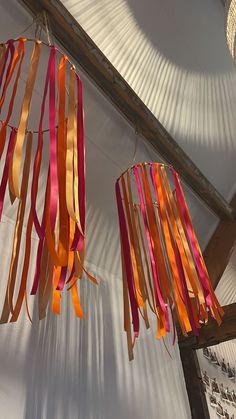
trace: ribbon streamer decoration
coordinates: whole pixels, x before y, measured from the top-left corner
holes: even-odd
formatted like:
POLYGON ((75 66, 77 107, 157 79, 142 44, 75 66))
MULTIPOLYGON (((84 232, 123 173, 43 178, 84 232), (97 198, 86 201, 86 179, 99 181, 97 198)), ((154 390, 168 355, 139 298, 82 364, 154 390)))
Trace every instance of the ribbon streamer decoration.
POLYGON ((211 285, 201 251, 195 233, 178 174, 169 166, 157 163, 140 163, 133 166, 120 176, 116 183, 116 195, 119 220, 123 281, 124 317, 124 326, 127 336, 129 359, 132 360, 134 343, 140 332, 140 317, 144 320, 146 327, 149 328, 149 319, 148 314, 151 310, 157 320, 157 340, 166 335, 171 329, 170 325, 174 318, 174 311, 184 336, 191 331, 198 336, 200 326, 208 321, 209 313, 220 324, 223 311, 218 302, 211 285))
POLYGON ((82 82, 75 68, 63 54, 53 45, 47 46, 48 58, 45 75, 41 41, 21 38, 16 40, 10 40, 4 44, 0 44, 0 109, 1 115, 0 138, 0 158, 4 158, 2 177, 0 181, 0 222, 2 217, 8 184, 10 203, 18 205, 9 271, 4 303, 0 319, 0 323, 14 322, 18 319, 24 301, 29 318, 28 296, 38 294, 38 312, 40 319, 44 318, 52 293, 52 311, 56 314, 60 314, 62 292, 67 285, 76 316, 83 319, 78 290, 78 280, 85 271, 90 280, 96 283, 96 279, 84 270, 85 238, 85 169, 83 103, 82 82), (31 282, 28 273, 32 259, 31 243, 33 234, 37 236, 37 247, 34 278, 31 282), (34 100, 37 89, 37 81, 45 78, 40 109, 36 113, 34 100), (19 84, 22 74, 22 67, 27 73, 21 110, 19 113, 19 84), (35 117, 35 113, 39 116, 38 130, 31 131, 28 126, 35 117), (20 251, 24 248, 22 271, 19 265, 20 251), (22 242, 24 223, 26 227, 25 247, 22 242), (10 119, 19 115, 18 124, 13 124, 10 119), (45 202, 38 202, 39 191, 45 202), (45 186, 45 193, 42 195, 43 182, 45 186), (28 51, 31 51, 30 62, 28 51), (30 116, 34 108, 34 116, 30 116), (48 155, 48 161, 43 158, 48 155))

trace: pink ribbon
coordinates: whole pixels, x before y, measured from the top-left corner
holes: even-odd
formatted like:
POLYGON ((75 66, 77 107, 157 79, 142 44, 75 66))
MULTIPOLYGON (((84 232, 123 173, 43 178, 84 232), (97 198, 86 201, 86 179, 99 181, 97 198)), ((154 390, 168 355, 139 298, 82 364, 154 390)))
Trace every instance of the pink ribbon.
POLYGON ((131 258, 127 227, 126 224, 124 209, 123 208, 121 194, 119 184, 119 180, 117 180, 115 186, 118 212, 121 240, 121 245, 124 257, 124 262, 127 275, 127 280, 129 296, 130 300, 132 317, 133 327, 135 337, 138 337, 139 333, 139 322, 138 307, 137 302, 134 291, 134 279, 133 275, 131 258))
POLYGON ((9 53, 10 51, 10 58, 5 78, 5 82, 3 88, 1 99, 1 103, 3 99, 4 90, 6 83, 10 70, 13 59, 14 53, 15 52, 14 39, 13 41, 12 39, 7 41, 8 46, 7 49, 4 61, 4 64, 0 80, 0 89, 2 84, 2 83, 6 65, 8 59, 9 53))
POLYGON ((57 286, 56 290, 62 291, 64 287, 66 281, 67 267, 68 266, 63 266, 61 269, 59 280, 57 286))
POLYGON ((38 143, 34 161, 33 174, 31 192, 31 210, 32 212, 34 225, 37 233, 40 239, 43 239, 45 235, 45 226, 41 225, 38 218, 36 210, 36 205, 38 188, 39 172, 42 158, 43 142, 43 124, 45 109, 46 100, 51 70, 53 63, 53 58, 54 52, 52 48, 51 50, 47 70, 43 98, 41 108, 41 113, 38 132, 38 143))
POLYGON ((165 329, 166 331, 170 331, 170 326, 169 322, 168 311, 164 301, 162 297, 159 282, 158 270, 154 255, 153 245, 150 234, 147 216, 146 214, 144 201, 142 191, 138 168, 136 165, 134 168, 134 173, 136 180, 137 189, 139 197, 140 205, 141 210, 144 222, 146 236, 149 252, 150 257, 153 276, 155 284, 156 295, 157 301, 157 306, 160 306, 163 313, 164 313, 165 319, 165 329))
POLYGON ((2 70, 0 77, 0 89, 1 89, 3 78, 5 70, 8 57, 10 48, 10 43, 14 41, 13 40, 9 40, 7 44, 8 44, 5 54, 4 58, 4 62, 2 70))
POLYGON ((12 128, 10 136, 6 155, 2 178, 0 186, 0 222, 1 220, 3 207, 5 195, 6 187, 7 184, 9 171, 10 163, 11 158, 14 147, 16 135, 16 131, 17 132, 15 128, 12 128))
POLYGON ((58 185, 57 162, 57 148, 56 127, 56 123, 55 92, 55 69, 56 49, 53 45, 52 50, 52 56, 50 68, 49 85, 49 121, 50 143, 50 165, 49 163, 50 171, 50 211, 49 209, 50 217, 50 221, 51 231, 54 231, 56 220, 57 211, 58 191, 58 185))
MULTIPOLYGON (((41 261, 43 249, 43 245, 45 238, 45 233, 43 237, 39 239, 38 250, 37 248, 36 266, 33 284, 31 291, 31 295, 35 295, 37 291, 39 283, 41 268, 41 261)), ((47 199, 49 184, 49 171, 48 169, 47 184, 46 189, 44 206, 42 219, 41 230, 45 232, 46 223, 47 209, 47 199)))

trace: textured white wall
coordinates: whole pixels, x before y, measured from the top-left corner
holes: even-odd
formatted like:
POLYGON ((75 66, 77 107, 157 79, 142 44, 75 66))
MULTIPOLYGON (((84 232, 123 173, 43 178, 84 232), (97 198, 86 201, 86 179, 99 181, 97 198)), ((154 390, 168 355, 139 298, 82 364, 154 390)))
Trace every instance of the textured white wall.
MULTIPOLYGON (((97 288, 82 280, 81 297, 86 316, 82 323, 75 319, 66 298, 63 299, 63 313, 59 319, 50 315, 38 325, 35 307, 30 303, 34 316, 34 325, 29 324, 23 313, 18 324, 0 326, 0 418, 15 419, 114 419, 122 417, 126 419, 162 418, 173 419, 174 415, 181 419, 191 419, 178 349, 172 346, 171 337, 165 341, 172 357, 167 352, 162 342, 155 342, 154 332, 145 333, 138 343, 134 361, 130 364, 127 359, 126 345, 122 322, 123 305, 120 268, 119 242, 114 190, 114 183, 119 174, 131 164, 135 146, 135 136, 133 131, 118 113, 83 75, 84 86, 86 139, 87 186, 88 212, 87 223, 88 239, 87 266, 97 275, 100 284, 97 288)), ((165 67, 161 66, 153 77, 157 89, 164 85, 158 75, 162 75, 167 83, 164 87, 168 95, 159 93, 153 100, 158 105, 168 129, 175 128, 172 132, 183 145, 187 144, 192 156, 219 186, 222 193, 228 196, 235 185, 228 157, 235 158, 230 136, 225 150, 223 140, 219 147, 210 141, 219 130, 221 139, 226 134, 225 117, 210 119, 216 110, 215 103, 212 99, 212 77, 206 78, 202 88, 206 97, 192 99, 191 92, 199 91, 196 86, 191 84, 191 79, 185 82, 188 72, 174 71, 165 59, 165 67), (187 92, 177 93, 172 84, 181 79, 181 86, 189 86, 187 92), (198 137, 197 127, 201 121, 201 143, 191 140, 198 137), (179 119, 180 110, 174 111, 176 103, 183 104, 184 111, 179 119), (230 169, 224 176, 218 170, 230 169), (199 119, 193 120, 193 115, 200 114, 199 119), (215 130, 216 121, 220 128, 215 130), (202 115, 207 119, 203 124, 202 115), (167 104, 173 101, 173 107, 167 104)), ((0 35, 3 40, 17 36, 30 24, 30 17, 16 0, 0 0, 0 35)), ((15 209, 6 204, 3 221, 0 227, 0 267, 2 274, 0 285, 0 294, 2 299, 7 277, 15 209)), ((201 244, 205 244, 215 224, 216 220, 191 193, 186 191, 201 244)), ((229 109, 231 102, 228 92, 233 96, 231 68, 227 57, 225 66, 224 53, 217 99, 218 106, 229 109)), ((144 142, 139 141, 136 160, 160 160, 144 142)), ((93 13, 94 24, 93 28, 98 15, 93 13)), ((221 37, 221 54, 224 45, 221 37)), ((33 239, 33 249, 37 245, 33 239)))
POLYGON ((67 7, 103 52, 154 114, 195 162, 207 177, 226 198, 230 199, 236 188, 236 167, 235 163, 236 147, 235 135, 236 127, 236 73, 226 45, 224 30, 224 10, 221 0, 144 0, 62 0, 63 4, 67 7))
MULTIPOLYGON (((83 76, 84 84, 88 211, 87 266, 98 278, 99 286, 95 286, 84 279, 81 285, 81 299, 85 314, 85 321, 75 319, 66 294, 63 298, 61 317, 54 317, 49 313, 47 319, 37 323, 37 303, 33 307, 33 298, 29 298, 34 321, 32 326, 28 321, 24 309, 17 324, 0 325, 0 419, 132 419, 157 418, 173 419, 173 414, 182 419, 190 419, 190 413, 178 349, 172 346, 171 337, 165 341, 172 357, 167 353, 163 343, 154 341, 155 329, 141 336, 135 351, 135 362, 128 363, 125 335, 123 331, 123 305, 120 269, 119 243, 114 188, 115 179, 132 161, 135 144, 135 136, 133 131, 122 118, 87 79, 83 76)), ((0 28, 1 38, 6 39, 17 36, 30 22, 30 18, 16 0, 0 1, 0 28)), ((16 208, 11 208, 9 203, 5 206, 3 221, 0 226, 0 268, 2 273, 0 284, 0 304, 1 308, 7 279, 12 237, 14 228, 13 221, 16 208)), ((158 159, 143 143, 139 143, 136 160, 158 159)), ((32 241, 33 259, 35 255, 37 240, 35 236, 32 241)), ((211 216, 202 209, 206 217, 206 229, 211 216)), ((29 278, 33 277, 33 266, 31 266, 29 278)), ((23 265, 20 258, 19 269, 23 265)))

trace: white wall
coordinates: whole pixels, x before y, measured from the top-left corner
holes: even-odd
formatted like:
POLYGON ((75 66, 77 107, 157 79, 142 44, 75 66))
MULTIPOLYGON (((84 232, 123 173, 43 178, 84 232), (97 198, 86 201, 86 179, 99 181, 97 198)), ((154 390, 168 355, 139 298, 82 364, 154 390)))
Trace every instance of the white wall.
POLYGON ((236 167, 235 163, 236 151, 235 131, 236 127, 236 74, 232 59, 227 48, 224 31, 224 10, 221 0, 104 0, 62 0, 63 4, 67 7, 90 36, 152 112, 193 160, 206 176, 227 199, 231 198, 236 189, 236 167))
MULTIPOLYGON (((33 304, 34 299, 30 297, 30 308, 33 313, 33 326, 28 322, 24 309, 17 324, 0 325, 0 419, 131 419, 158 418, 173 419, 174 415, 181 419, 191 419, 178 348, 172 346, 172 336, 165 341, 171 356, 167 352, 163 343, 154 341, 155 329, 141 336, 135 350, 135 359, 133 363, 128 362, 125 336, 123 330, 123 307, 118 234, 114 189, 115 178, 132 162, 135 143, 135 136, 132 130, 123 119, 84 76, 84 87, 86 134, 87 187, 88 206, 87 229, 87 266, 98 278, 100 285, 96 287, 84 279, 81 285, 81 298, 86 320, 79 321, 75 318, 66 295, 63 299, 61 317, 53 317, 49 311, 47 318, 38 324, 37 317, 37 306, 33 304)), ((0 1, 0 35, 3 40, 16 36, 29 24, 31 19, 16 0, 0 1)), ((5 290, 10 254, 10 245, 13 233, 15 208, 5 205, 3 221, 0 226, 0 264, 1 268, 0 295, 2 300, 5 290)), ((197 220, 202 215, 205 225, 205 232, 214 218, 198 203, 194 202, 189 194, 197 220)), ((144 143, 139 142, 136 160, 158 159, 144 143)), ((37 241, 34 236, 32 246, 34 257, 37 241)), ((33 264, 29 276, 33 277, 33 264)))

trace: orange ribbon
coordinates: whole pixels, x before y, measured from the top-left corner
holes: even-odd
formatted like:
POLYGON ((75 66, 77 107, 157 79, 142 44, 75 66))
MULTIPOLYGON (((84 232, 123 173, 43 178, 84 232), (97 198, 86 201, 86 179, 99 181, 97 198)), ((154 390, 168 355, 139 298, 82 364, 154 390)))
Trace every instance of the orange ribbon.
POLYGON ((32 143, 32 133, 29 132, 27 142, 26 153, 23 171, 21 190, 21 199, 19 202, 17 217, 14 234, 13 247, 10 265, 8 280, 7 288, 4 305, 2 313, 0 322, 2 323, 7 322, 10 312, 13 314, 14 313, 13 304, 13 295, 15 286, 18 262, 21 242, 22 232, 24 217, 27 195, 28 184, 30 168, 31 157, 32 143))
POLYGON ((77 318, 84 318, 78 291, 79 280, 84 273, 94 284, 98 281, 84 269, 85 245, 85 179, 82 83, 75 71, 75 67, 71 65, 70 72, 68 98, 66 97, 67 83, 66 73, 68 60, 64 54, 61 58, 57 70, 57 79, 56 81, 57 48, 52 46, 49 56, 39 123, 38 146, 34 156, 34 168, 30 170, 32 143, 33 136, 30 132, 25 142, 25 136, 28 131, 28 123, 41 54, 41 41, 35 41, 24 93, 18 129, 14 128, 8 140, 7 129, 14 107, 22 65, 24 60, 26 39, 9 40, 6 45, 0 45, 0 83, 1 87, 0 108, 4 105, 9 86, 13 85, 5 120, 0 129, 0 159, 3 153, 7 139, 8 143, 4 168, 1 182, 0 212, 2 211, 7 183, 9 190, 11 202, 19 197, 19 203, 8 279, 4 304, 0 321, 7 322, 11 313, 10 322, 16 322, 19 316, 24 302, 28 316, 31 322, 27 296, 28 276, 31 259, 31 242, 34 225, 39 239, 37 249, 36 266, 31 295, 38 293, 38 313, 40 319, 44 318, 52 293, 52 311, 56 314, 60 314, 62 291, 66 283, 77 318), (18 266, 28 188, 29 182, 31 187, 31 195, 26 232, 26 244, 24 254, 22 274, 18 276, 18 266), (49 103, 49 129, 50 135, 48 168, 41 164, 45 139, 43 125, 46 103, 49 103), (39 179, 44 168, 47 173, 47 186, 45 190, 43 215, 40 222, 37 213, 37 199, 39 179), (17 293, 15 298, 15 288, 17 293))

